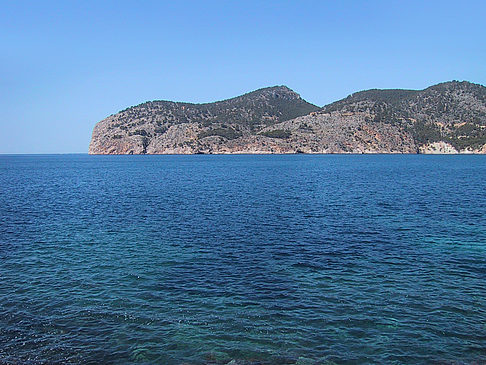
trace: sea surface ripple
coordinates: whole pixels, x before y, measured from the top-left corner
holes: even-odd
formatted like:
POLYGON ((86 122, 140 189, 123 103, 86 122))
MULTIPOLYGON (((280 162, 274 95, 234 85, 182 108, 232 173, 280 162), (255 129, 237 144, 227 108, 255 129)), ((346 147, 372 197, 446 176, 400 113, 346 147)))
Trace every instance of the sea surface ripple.
POLYGON ((0 364, 79 363, 241 364, 476 363, 486 363, 486 156, 361 156, 357 155, 221 156, 113 156, 57 155, 9 156, 0 156, 0 364))

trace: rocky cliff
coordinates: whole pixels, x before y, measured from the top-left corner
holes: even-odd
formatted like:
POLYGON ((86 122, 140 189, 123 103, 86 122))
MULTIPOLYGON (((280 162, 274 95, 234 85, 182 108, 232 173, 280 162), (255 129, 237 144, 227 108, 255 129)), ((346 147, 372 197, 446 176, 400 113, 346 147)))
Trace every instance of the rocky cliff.
POLYGON ((213 103, 197 104, 162 101, 148 102, 125 110, 111 116, 96 124, 89 149, 90 154, 251 153, 486 153, 486 88, 472 83, 455 81, 436 85, 423 90, 369 90, 356 93, 344 99, 320 108, 305 101, 296 93, 284 86, 261 89, 235 98, 213 103))

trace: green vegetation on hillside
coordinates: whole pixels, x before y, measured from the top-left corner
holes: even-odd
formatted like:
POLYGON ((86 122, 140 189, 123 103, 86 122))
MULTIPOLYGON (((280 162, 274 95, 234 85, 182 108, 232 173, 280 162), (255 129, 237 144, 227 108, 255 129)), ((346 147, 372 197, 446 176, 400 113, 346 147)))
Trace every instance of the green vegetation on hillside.
POLYGON ((318 107, 305 101, 296 93, 284 86, 280 86, 262 89, 234 98, 217 102, 202 104, 180 103, 165 101, 153 101, 145 103, 124 110, 117 114, 118 125, 125 126, 136 123, 140 125, 153 123, 158 124, 164 121, 172 124, 191 123, 201 123, 205 128, 222 121, 234 125, 238 125, 253 132, 260 128, 308 114, 319 109, 318 107))
POLYGON ((242 143, 248 143, 250 136, 258 135, 278 139, 296 139, 302 144, 312 140, 318 150, 320 144, 345 151, 359 143, 380 148, 384 145, 383 140, 394 138, 390 145, 403 149, 406 144, 411 151, 426 144, 441 141, 448 142, 459 150, 481 148, 486 142, 486 87, 476 84, 454 81, 435 85, 423 90, 405 90, 397 89, 385 90, 373 89, 355 93, 341 100, 320 108, 305 101, 297 94, 285 86, 278 86, 257 90, 234 98, 212 103, 197 104, 165 101, 151 101, 129 108, 108 118, 100 133, 111 136, 110 140, 118 140, 112 144, 121 149, 123 143, 132 144, 139 149, 141 142, 145 151, 154 138, 162 140, 164 145, 175 139, 174 145, 193 143, 202 143, 209 151, 228 141, 241 138, 242 143), (329 136, 329 130, 340 130, 337 138, 329 136), (194 141, 194 131, 199 131, 198 139, 203 141, 194 141), (286 121, 285 128, 277 123, 286 121), (301 119, 294 119, 305 115, 309 116, 301 119), (166 134, 169 129, 174 133, 166 134))
POLYGON ((484 126, 486 126, 486 88, 480 85, 464 82, 453 81, 435 85, 424 90, 381 90, 375 89, 354 93, 346 98, 326 106, 322 110, 329 113, 336 112, 365 112, 371 114, 373 123, 383 123, 401 126, 409 131, 418 145, 444 140, 459 149, 470 148, 476 148, 486 143, 484 126))
POLYGON ((421 122, 417 122, 410 129, 416 143, 420 145, 423 144, 431 143, 439 141, 442 139, 441 131, 436 125, 428 123, 421 122))
POLYGON ((260 133, 262 135, 267 137, 274 138, 286 139, 290 137, 291 136, 291 132, 287 130, 277 129, 275 130, 273 130, 260 133))

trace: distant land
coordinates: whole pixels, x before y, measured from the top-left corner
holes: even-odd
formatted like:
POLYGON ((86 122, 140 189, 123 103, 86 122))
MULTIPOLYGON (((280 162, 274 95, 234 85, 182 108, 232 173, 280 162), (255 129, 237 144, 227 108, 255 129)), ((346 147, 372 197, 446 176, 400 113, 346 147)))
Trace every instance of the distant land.
POLYGON ((112 115, 95 125, 89 149, 89 154, 231 154, 246 153, 253 154, 292 153, 416 153, 435 154, 467 153, 486 154, 486 87, 468 82, 451 81, 435 85, 423 90, 375 89, 357 92, 341 100, 322 107, 310 104, 286 86, 277 86, 261 89, 227 100, 204 104, 164 101, 152 101, 131 107, 112 115))

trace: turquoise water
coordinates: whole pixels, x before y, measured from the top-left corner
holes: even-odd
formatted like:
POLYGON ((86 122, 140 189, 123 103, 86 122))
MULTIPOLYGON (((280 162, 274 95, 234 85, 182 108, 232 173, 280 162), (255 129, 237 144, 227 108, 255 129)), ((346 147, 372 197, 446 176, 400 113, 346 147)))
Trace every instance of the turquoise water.
POLYGON ((227 364, 272 364, 486 362, 486 156, 307 156, 127 156, 49 155, 41 156, 0 156, 0 363, 96 363, 227 364))

